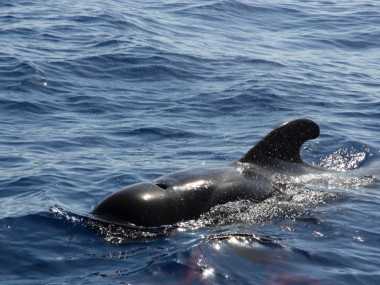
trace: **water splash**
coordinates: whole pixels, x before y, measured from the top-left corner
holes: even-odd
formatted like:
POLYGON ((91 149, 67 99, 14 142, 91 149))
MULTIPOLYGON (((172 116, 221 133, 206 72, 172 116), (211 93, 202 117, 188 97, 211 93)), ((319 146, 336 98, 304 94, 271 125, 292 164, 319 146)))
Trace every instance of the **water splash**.
POLYGON ((338 171, 345 171, 359 168, 364 162, 366 160, 373 155, 367 147, 363 151, 359 151, 353 147, 344 147, 337 150, 329 155, 325 158, 321 160, 319 166, 338 171))

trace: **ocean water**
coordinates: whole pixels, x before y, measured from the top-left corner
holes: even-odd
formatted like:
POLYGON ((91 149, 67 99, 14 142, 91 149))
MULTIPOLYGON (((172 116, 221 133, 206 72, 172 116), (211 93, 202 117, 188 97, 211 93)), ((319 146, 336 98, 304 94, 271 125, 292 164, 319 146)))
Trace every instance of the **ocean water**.
POLYGON ((380 1, 233 1, 143 1, 1 0, 0 8, 0 283, 6 284, 380 284, 380 271, 380 7, 380 1), (229 163, 237 160, 268 132, 282 123, 297 118, 310 118, 321 126, 321 137, 305 144, 302 150, 302 158, 311 164, 340 171, 338 175, 307 176, 289 184, 283 193, 257 204, 242 200, 215 207, 199 219, 146 231, 101 226, 88 219, 88 214, 106 196, 133 183, 152 180, 164 174, 187 167, 229 163))

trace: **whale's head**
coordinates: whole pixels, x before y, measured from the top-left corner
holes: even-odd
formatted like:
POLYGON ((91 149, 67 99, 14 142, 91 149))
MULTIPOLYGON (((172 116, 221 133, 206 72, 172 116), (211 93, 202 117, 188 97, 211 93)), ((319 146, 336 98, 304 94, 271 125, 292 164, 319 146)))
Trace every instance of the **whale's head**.
POLYGON ((173 202, 175 198, 168 199, 168 196, 162 186, 151 183, 138 183, 125 188, 108 196, 96 206, 92 212, 93 215, 104 220, 121 223, 134 224, 140 226, 157 226, 163 220, 173 223, 177 221, 174 217, 173 212, 175 209, 173 202), (173 221, 171 222, 171 217, 173 217, 173 221))
POLYGON ((203 210, 199 211, 198 208, 203 209, 203 203, 208 205, 204 198, 207 192, 203 191, 196 191, 201 189, 194 189, 189 186, 184 185, 180 186, 170 186, 166 183, 160 180, 151 182, 134 184, 114 193, 107 197, 96 206, 92 212, 92 215, 105 222, 148 227, 154 227, 164 225, 170 225, 178 222, 182 220, 190 220, 198 217, 203 210), (188 203, 189 200, 198 201, 199 207, 194 207, 194 203, 188 203))

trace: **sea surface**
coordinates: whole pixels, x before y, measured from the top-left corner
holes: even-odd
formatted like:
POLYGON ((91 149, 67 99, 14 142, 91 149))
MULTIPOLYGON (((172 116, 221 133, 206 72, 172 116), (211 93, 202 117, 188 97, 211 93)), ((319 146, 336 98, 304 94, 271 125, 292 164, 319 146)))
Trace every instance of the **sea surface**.
POLYGON ((380 1, 353 0, 301 1, 233 1, 146 1, 0 0, 0 284, 336 284, 380 284, 380 1), (271 130, 283 123, 298 118, 312 119, 320 125, 322 135, 302 146, 302 158, 310 164, 339 171, 335 174, 303 177, 289 184, 283 192, 259 203, 240 201, 217 206, 198 219, 142 231, 110 226, 106 227, 89 220, 89 213, 106 196, 131 184, 151 180, 173 171, 195 166, 224 164, 236 161, 271 130))

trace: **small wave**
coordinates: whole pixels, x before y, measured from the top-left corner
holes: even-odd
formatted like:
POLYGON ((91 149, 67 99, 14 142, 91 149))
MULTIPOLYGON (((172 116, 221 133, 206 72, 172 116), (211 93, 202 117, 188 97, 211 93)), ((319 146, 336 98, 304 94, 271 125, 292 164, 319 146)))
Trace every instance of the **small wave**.
POLYGON ((203 4, 192 5, 188 5, 185 7, 181 7, 177 8, 177 13, 185 14, 189 14, 200 17, 203 19, 205 18, 221 20, 225 18, 217 17, 217 15, 230 15, 234 17, 239 17, 239 19, 245 17, 251 20, 253 15, 258 16, 262 15, 266 17, 270 14, 271 15, 277 14, 278 15, 286 16, 290 14, 294 14, 295 16, 299 16, 303 14, 303 10, 294 8, 287 5, 279 6, 281 5, 263 5, 250 3, 246 3, 241 1, 220 1, 218 2, 214 2, 203 4))
POLYGON ((174 139, 189 138, 200 136, 196 133, 187 131, 180 129, 176 129, 168 127, 141 127, 141 128, 121 130, 111 132, 112 135, 117 136, 137 136, 141 139, 145 139, 147 138, 150 140, 156 140, 166 138, 166 139, 170 138, 174 139))
POLYGON ((37 190, 33 191, 28 185, 32 182, 38 182, 38 180, 36 179, 32 181, 16 181, 18 183, 24 183, 25 187, 21 187, 21 184, 16 185, 19 187, 12 186, 12 190, 4 191, 3 196, 1 200, 1 207, 0 218, 21 217, 29 216, 32 213, 39 213, 41 209, 45 208, 48 198, 47 194, 45 190, 37 190), (14 193, 17 191, 17 194, 14 193))
MULTIPOLYGON (((180 56, 175 54, 159 55, 149 55, 152 51, 147 50, 143 53, 141 49, 136 55, 133 51, 127 54, 105 54, 94 56, 81 58, 69 61, 62 62, 60 61, 50 62, 50 70, 54 65, 63 72, 69 73, 73 73, 81 78, 96 78, 104 80, 110 79, 114 80, 119 79, 123 81, 141 81, 152 80, 157 81, 170 79, 179 80, 190 80, 198 78, 199 70, 203 70, 206 68, 199 68, 199 63, 187 61, 186 56, 179 59, 180 56)), ((153 51, 155 54, 158 51, 153 51)))
POLYGON ((8 179, 6 185, 5 183, 1 185, 6 188, 23 188, 27 189, 32 186, 38 185, 42 185, 45 181, 46 182, 42 177, 34 176, 28 176, 30 177, 26 177, 16 178, 10 181, 8 179))
POLYGON ((152 228, 148 228, 125 224, 121 224, 116 222, 110 223, 107 221, 91 215, 79 215, 65 210, 58 206, 54 206, 49 209, 57 217, 68 221, 74 224, 80 224, 104 238, 107 242, 118 245, 129 242, 131 240, 143 240, 155 238, 163 236, 169 236, 170 234, 177 226, 163 226, 152 228))
MULTIPOLYGON (((317 44, 319 44, 325 48, 333 47, 346 50, 364 50, 374 48, 378 47, 378 43, 374 42, 369 39, 361 39, 363 40, 358 39, 354 40, 347 38, 336 38, 332 39, 324 37, 317 37, 313 36, 308 39, 308 41, 313 42, 317 44)), ((315 46, 315 44, 311 44, 311 47, 315 46)))
MULTIPOLYGON (((237 94, 238 95, 219 96, 213 100, 213 105, 218 111, 222 113, 226 113, 239 112, 239 116, 245 113, 251 113, 257 110, 277 110, 275 111, 285 110, 285 107, 279 108, 277 103, 282 99, 277 94, 273 93, 270 89, 266 88, 254 87, 249 87, 251 88, 246 88, 237 94)), ((242 89, 245 87, 238 87, 242 89)))
POLYGON ((0 75, 2 79, 3 87, 6 91, 21 92, 40 91, 44 93, 48 93, 51 91, 58 91, 55 89, 50 87, 50 82, 48 82, 47 77, 42 67, 32 61, 28 61, 20 60, 11 56, 4 54, 0 54, 0 75))
POLYGON ((279 238, 267 236, 262 236, 255 234, 251 234, 235 232, 230 233, 229 232, 221 234, 215 234, 208 237, 207 242, 220 251, 222 246, 227 246, 228 248, 242 257, 256 263, 267 263, 274 260, 281 260, 285 258, 290 259, 294 259, 296 255, 298 258, 303 258, 310 259, 311 255, 307 251, 293 247, 288 245, 282 244, 283 240, 279 238))
POLYGON ((16 27, 14 28, 7 28, 2 31, 2 34, 10 35, 15 36, 13 35, 18 35, 22 37, 26 36, 32 38, 33 36, 37 36, 39 33, 35 29, 22 27, 16 27))
POLYGON ((122 44, 124 42, 119 40, 113 39, 106 39, 108 40, 103 40, 99 42, 93 44, 92 47, 95 48, 99 48, 106 47, 108 48, 114 46, 118 46, 122 44))
POLYGON ((32 64, 25 62, 23 62, 14 57, 3 54, 0 53, 0 64, 1 68, 0 75, 1 75, 3 79, 7 77, 13 78, 14 77, 21 77, 27 75, 34 74, 38 71, 37 70, 32 64))
POLYGON ((270 237, 259 234, 250 234, 235 232, 228 232, 226 233, 213 235, 197 247, 199 254, 197 254, 198 260, 205 260, 203 267, 205 271, 215 272, 216 273, 208 278, 212 279, 217 275, 219 266, 222 265, 226 266, 225 260, 234 259, 249 261, 244 269, 240 266, 244 263, 239 263, 235 269, 233 264, 228 264, 229 270, 224 269, 225 278, 229 278, 234 279, 234 271, 245 272, 250 272, 246 275, 239 275, 239 280, 246 278, 246 283, 252 284, 251 274, 251 270, 256 271, 255 275, 259 284, 320 284, 320 278, 315 279, 303 271, 293 272, 291 268, 287 268, 287 263, 298 262, 302 264, 312 261, 316 262, 321 258, 313 254, 302 248, 297 247, 293 242, 287 243, 284 239, 270 237), (214 261, 205 263, 210 260, 214 261))
POLYGON ((49 102, 43 103, 45 102, 33 102, 23 101, 5 100, 1 100, 0 98, 0 104, 2 112, 13 113, 15 112, 19 114, 22 113, 44 114, 48 114, 58 109, 49 102))

